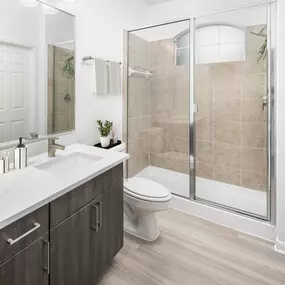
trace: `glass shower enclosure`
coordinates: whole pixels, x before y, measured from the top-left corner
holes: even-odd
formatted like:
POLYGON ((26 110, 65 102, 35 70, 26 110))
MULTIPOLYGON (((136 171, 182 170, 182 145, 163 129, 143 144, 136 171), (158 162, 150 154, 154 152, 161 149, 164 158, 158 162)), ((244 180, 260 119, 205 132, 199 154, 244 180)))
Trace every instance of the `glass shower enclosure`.
POLYGON ((275 3, 249 7, 193 19, 178 21, 127 32, 125 42, 125 57, 126 65, 124 82, 127 95, 124 101, 124 132, 131 158, 128 163, 127 170, 128 177, 139 176, 161 183, 174 194, 201 203, 265 220, 271 220, 271 207, 274 148, 273 141, 273 93, 274 75, 273 71, 275 36, 271 18, 275 3))

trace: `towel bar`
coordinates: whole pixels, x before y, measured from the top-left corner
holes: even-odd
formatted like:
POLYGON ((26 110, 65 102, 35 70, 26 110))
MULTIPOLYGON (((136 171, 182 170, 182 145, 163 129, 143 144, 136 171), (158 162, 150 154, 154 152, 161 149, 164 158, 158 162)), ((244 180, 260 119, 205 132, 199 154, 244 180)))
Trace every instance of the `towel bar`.
MULTIPOLYGON (((88 57, 83 57, 83 62, 85 61, 92 60, 96 59, 90 56, 86 56, 88 57)), ((108 62, 111 62, 107 60, 106 62, 110 63, 108 62)), ((120 65, 123 63, 119 62, 120 65)))

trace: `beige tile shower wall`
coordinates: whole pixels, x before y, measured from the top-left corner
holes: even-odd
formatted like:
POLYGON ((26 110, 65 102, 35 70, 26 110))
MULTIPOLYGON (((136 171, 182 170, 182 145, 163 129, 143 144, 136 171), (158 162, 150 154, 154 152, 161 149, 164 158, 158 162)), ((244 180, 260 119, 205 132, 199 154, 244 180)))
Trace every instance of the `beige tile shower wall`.
POLYGON ((156 41, 150 43, 150 67, 153 74, 151 79, 150 92, 151 126, 150 149, 150 163, 151 165, 187 174, 189 173, 189 76, 188 67, 178 66, 175 65, 175 53, 173 39, 156 41))
POLYGON ((48 133, 53 133, 66 132, 75 129, 75 81, 74 77, 67 75, 63 70, 66 60, 66 55, 71 53, 70 50, 54 46, 49 46, 49 83, 48 93, 49 97, 48 104, 48 133), (66 102, 65 98, 65 94, 69 94, 71 100, 66 102))
MULTIPOLYGON (((149 138, 150 130, 150 80, 144 77, 134 76, 128 77, 128 152, 130 153, 131 157, 128 163, 128 174, 130 178, 149 165, 150 156, 150 136, 149 138)), ((150 43, 135 35, 129 33, 129 66, 136 69, 148 70, 150 69, 149 64, 150 61, 149 56, 149 44, 150 43)))
POLYGON ((47 125, 48 123, 47 130, 48 134, 50 134, 54 132, 53 130, 54 126, 54 80, 54 46, 50 45, 48 45, 48 101, 48 116, 47 125))
POLYGON ((247 41, 246 54, 246 61, 229 63, 197 65, 196 78, 196 96, 199 109, 196 119, 197 159, 197 176, 254 189, 265 190, 267 177, 266 170, 266 142, 267 138, 266 123, 267 110, 262 110, 262 97, 266 95, 266 68, 265 61, 258 62, 258 51, 265 39, 252 35, 251 31, 259 32, 262 26, 246 28, 247 41))

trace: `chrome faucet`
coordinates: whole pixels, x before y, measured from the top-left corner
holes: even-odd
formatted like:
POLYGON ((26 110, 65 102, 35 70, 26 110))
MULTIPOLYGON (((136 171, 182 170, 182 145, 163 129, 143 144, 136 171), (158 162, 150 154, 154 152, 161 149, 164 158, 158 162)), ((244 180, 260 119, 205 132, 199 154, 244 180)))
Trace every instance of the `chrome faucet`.
POLYGON ((58 144, 55 143, 55 141, 59 138, 52 138, 48 139, 48 157, 55 157, 56 150, 64 150, 65 148, 65 146, 58 144))

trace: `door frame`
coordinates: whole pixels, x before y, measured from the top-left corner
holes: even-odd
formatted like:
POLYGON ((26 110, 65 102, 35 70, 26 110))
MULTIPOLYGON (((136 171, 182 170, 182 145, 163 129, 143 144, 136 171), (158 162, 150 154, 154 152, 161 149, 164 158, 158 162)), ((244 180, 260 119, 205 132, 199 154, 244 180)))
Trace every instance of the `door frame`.
MULTIPOLYGON (((267 187, 266 191, 267 195, 266 212, 266 216, 262 216, 257 214, 229 206, 203 199, 196 196, 196 187, 190 187, 190 200, 219 209, 230 211, 242 215, 274 224, 276 223, 276 207, 275 196, 276 198, 275 179, 274 175, 275 169, 274 161, 275 156, 274 133, 274 112, 273 108, 275 84, 274 79, 275 70, 274 69, 274 52, 272 49, 272 11, 271 7, 276 1, 265 3, 261 3, 220 12, 211 15, 219 14, 225 12, 237 11, 248 8, 261 7, 266 7, 267 35, 267 47, 268 51, 267 62, 267 76, 266 80, 267 98, 267 131, 267 187)), ((196 107, 195 102, 191 98, 195 98, 195 80, 193 81, 194 85, 190 86, 190 111, 194 112, 193 116, 195 116, 196 107)), ((195 158, 190 165, 190 185, 195 185, 196 177, 196 160, 195 158)), ((190 43, 194 44, 194 54, 195 52, 195 19, 191 26, 190 43)), ((196 153, 192 146, 192 153, 191 150, 191 144, 196 146, 195 133, 190 139, 190 159, 192 155, 196 158, 196 153)), ((192 66, 191 70, 195 77, 195 58, 194 61, 194 68, 190 57, 190 67, 192 66)), ((190 130, 191 128, 191 124, 193 124, 192 131, 195 132, 195 119, 194 123, 190 121, 190 130)))

